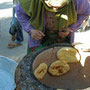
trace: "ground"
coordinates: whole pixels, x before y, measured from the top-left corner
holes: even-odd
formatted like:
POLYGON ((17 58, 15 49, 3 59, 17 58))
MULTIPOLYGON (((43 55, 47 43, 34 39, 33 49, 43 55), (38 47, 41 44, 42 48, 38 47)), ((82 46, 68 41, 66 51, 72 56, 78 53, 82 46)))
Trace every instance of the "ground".
POLYGON ((27 43, 27 33, 24 32, 24 41, 22 45, 23 46, 16 47, 18 48, 9 49, 8 46, 9 41, 10 43, 11 35, 9 33, 10 24, 12 17, 12 11, 13 3, 12 2, 14 1, 10 0, 1 0, 0 3, 0 55, 5 56, 10 58, 18 63, 19 63, 20 60, 26 55, 27 43))

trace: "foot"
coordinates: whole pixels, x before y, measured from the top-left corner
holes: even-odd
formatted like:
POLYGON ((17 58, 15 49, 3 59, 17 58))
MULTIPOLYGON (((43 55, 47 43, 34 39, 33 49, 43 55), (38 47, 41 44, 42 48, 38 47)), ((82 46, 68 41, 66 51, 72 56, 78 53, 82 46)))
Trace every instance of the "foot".
POLYGON ((19 46, 23 44, 17 44, 19 43, 11 42, 13 43, 9 43, 8 46, 10 48, 14 48, 19 46))

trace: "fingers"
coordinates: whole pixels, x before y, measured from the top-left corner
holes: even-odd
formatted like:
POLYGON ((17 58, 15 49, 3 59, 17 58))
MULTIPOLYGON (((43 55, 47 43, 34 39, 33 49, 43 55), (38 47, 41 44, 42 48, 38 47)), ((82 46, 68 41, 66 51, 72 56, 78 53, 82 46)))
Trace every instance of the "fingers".
POLYGON ((35 35, 35 40, 39 40, 43 38, 45 35, 45 34, 40 31, 36 33, 38 34, 35 35))
POLYGON ((34 40, 38 40, 42 39, 42 36, 37 35, 32 37, 34 40))
POLYGON ((39 32, 42 36, 46 36, 45 35, 43 32, 39 31, 39 32))
POLYGON ((69 31, 65 32, 60 32, 62 31, 58 32, 58 35, 63 38, 69 35, 69 31))
POLYGON ((70 28, 66 28, 58 32, 59 37, 64 38, 69 35, 70 31, 70 28))
POLYGON ((35 40, 39 40, 43 38, 45 36, 44 33, 40 32, 42 31, 36 30, 32 30, 31 35, 31 37, 35 40))

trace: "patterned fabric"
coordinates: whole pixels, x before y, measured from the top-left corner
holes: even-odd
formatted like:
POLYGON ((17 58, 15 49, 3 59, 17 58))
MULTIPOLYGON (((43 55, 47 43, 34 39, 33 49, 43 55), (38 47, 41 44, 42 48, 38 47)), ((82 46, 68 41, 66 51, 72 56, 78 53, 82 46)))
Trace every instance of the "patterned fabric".
POLYGON ((54 18, 56 14, 54 13, 56 12, 53 12, 45 11, 45 28, 46 26, 45 30, 46 28, 46 33, 50 34, 51 33, 56 33, 55 27, 54 22, 55 24, 55 19, 54 18))
POLYGON ((16 35, 16 41, 21 42, 24 40, 23 34, 23 30, 21 25, 20 24, 18 20, 15 16, 15 7, 13 7, 13 16, 10 26, 9 32, 12 36, 15 35, 16 35))

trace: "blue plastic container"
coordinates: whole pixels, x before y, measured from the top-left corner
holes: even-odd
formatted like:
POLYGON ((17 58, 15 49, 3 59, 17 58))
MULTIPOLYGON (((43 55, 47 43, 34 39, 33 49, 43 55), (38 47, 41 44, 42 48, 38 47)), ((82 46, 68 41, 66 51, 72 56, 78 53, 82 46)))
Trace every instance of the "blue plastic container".
POLYGON ((16 68, 17 67, 17 63, 13 60, 9 58, 2 56, 0 56, 0 90, 14 90, 16 86, 15 83, 14 77, 16 68))

